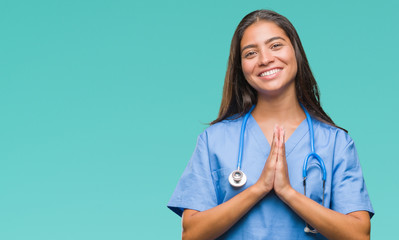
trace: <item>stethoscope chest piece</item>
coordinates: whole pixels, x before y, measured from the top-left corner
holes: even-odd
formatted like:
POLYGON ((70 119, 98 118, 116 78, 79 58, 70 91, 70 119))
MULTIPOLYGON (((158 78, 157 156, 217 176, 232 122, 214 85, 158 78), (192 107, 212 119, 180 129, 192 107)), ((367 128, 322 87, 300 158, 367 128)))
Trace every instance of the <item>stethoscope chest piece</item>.
POLYGON ((234 187, 241 187, 246 184, 247 179, 246 175, 240 170, 234 170, 229 176, 229 183, 234 187))

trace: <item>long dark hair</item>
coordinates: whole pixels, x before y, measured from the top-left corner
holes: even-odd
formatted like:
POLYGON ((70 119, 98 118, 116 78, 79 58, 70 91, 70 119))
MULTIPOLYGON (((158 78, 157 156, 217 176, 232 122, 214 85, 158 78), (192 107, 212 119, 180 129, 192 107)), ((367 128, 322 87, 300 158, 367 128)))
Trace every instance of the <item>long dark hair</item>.
POLYGON ((308 110, 310 114, 318 119, 331 125, 337 127, 329 116, 325 113, 320 104, 320 98, 317 83, 312 73, 304 50, 299 37, 294 27, 288 19, 281 15, 271 10, 257 10, 245 16, 238 25, 231 42, 230 52, 223 90, 222 100, 217 120, 211 121, 211 125, 233 116, 237 118, 248 112, 252 105, 256 104, 257 100, 257 92, 246 80, 243 74, 241 64, 240 44, 245 30, 251 25, 256 22, 262 20, 273 22, 281 28, 286 34, 292 43, 295 53, 297 64, 297 74, 295 78, 295 84, 296 94, 299 102, 308 110))

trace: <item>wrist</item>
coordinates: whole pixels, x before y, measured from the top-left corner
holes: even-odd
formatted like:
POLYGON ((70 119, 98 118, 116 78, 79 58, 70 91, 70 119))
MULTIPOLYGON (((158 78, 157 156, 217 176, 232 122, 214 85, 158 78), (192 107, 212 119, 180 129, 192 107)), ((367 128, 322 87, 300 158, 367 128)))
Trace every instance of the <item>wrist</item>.
POLYGON ((257 182, 258 183, 256 183, 250 187, 252 189, 253 193, 260 197, 261 198, 265 197, 265 196, 272 190, 267 187, 262 185, 257 182))
POLYGON ((277 193, 276 193, 279 197, 280 199, 286 203, 287 203, 294 198, 295 194, 297 193, 295 189, 294 189, 290 186, 288 187, 287 187, 283 189, 277 193))

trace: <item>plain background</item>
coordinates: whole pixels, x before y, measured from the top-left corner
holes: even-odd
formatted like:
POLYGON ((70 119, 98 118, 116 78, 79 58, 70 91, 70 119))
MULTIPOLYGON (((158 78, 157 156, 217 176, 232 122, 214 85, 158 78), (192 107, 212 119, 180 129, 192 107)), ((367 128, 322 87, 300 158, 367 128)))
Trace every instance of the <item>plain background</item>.
POLYGON ((0 0, 0 239, 8 240, 121 239, 180 239, 181 219, 169 210, 166 205, 194 149, 197 137, 217 115, 220 102, 230 43, 235 27, 246 14, 257 9, 272 9, 284 15, 292 21, 300 36, 311 66, 320 88, 323 107, 338 125, 347 129, 355 141, 369 192, 376 214, 372 220, 372 239, 392 239, 397 234, 399 162, 398 155, 398 79, 399 5, 397 1, 340 0, 336 1, 246 1, 143 1, 21 0, 0 0))

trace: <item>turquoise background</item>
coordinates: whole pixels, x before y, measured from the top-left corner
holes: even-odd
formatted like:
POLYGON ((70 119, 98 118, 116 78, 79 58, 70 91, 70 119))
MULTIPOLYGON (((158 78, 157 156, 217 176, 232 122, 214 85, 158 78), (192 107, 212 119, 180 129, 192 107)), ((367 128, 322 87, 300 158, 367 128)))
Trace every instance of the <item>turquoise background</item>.
POLYGON ((376 214, 372 220, 372 239, 391 239, 397 235, 399 161, 397 152, 399 87, 398 60, 399 48, 398 13, 399 5, 397 1, 264 1, 120 1, 55 1, 0 0, 0 240, 44 239, 180 239, 181 219, 165 207, 195 147, 196 138, 217 115, 220 102, 230 43, 235 27, 244 15, 256 9, 265 8, 275 10, 289 18, 297 29, 320 87, 323 106, 337 124, 347 129, 356 142, 367 185, 376 214))

